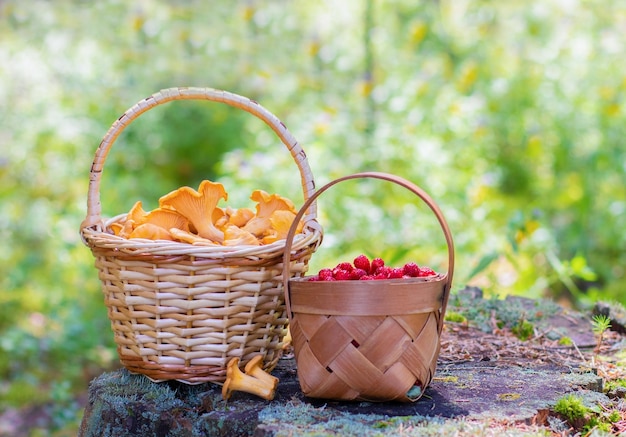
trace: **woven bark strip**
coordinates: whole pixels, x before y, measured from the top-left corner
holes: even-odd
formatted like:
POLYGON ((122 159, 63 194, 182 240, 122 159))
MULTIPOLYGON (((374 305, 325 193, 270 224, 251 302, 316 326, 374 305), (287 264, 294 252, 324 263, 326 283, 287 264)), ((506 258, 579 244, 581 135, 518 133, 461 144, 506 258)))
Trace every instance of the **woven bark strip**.
POLYGON ((303 231, 292 245, 293 259, 285 269, 282 264, 285 240, 262 246, 201 246, 162 240, 126 239, 114 235, 110 230, 111 223, 125 223, 125 214, 105 220, 101 218, 100 185, 105 159, 115 140, 132 121, 151 108, 175 100, 207 100, 227 104, 253 114, 265 122, 278 136, 291 154, 298 168, 305 202, 310 198, 315 186, 305 153, 282 122, 255 101, 223 91, 204 88, 174 88, 161 91, 136 104, 115 121, 101 142, 92 165, 87 203, 87 215, 81 226, 82 239, 93 252, 120 360, 130 371, 143 374, 156 381, 177 380, 190 384, 225 381, 227 361, 238 356, 242 367, 255 356, 263 355, 263 368, 269 371, 275 366, 281 354, 288 323, 282 288, 283 276, 296 277, 305 275, 310 257, 321 241, 322 231, 316 220, 315 203, 308 204, 303 231))
MULTIPOLYGON (((370 177, 394 182, 412 191, 429 206, 439 221, 448 246, 448 273, 424 278, 360 281, 309 281, 305 278, 283 278, 286 304, 301 389, 309 397, 339 400, 362 401, 414 401, 420 398, 434 376, 440 345, 440 337, 454 269, 454 250, 451 234, 440 210, 431 198, 415 185, 399 177, 383 173, 360 173, 335 180, 320 189, 306 202, 299 214, 303 214, 308 204, 336 183, 349 179, 370 177)), ((291 262, 290 242, 296 231, 293 225, 287 237, 284 266, 291 262)))

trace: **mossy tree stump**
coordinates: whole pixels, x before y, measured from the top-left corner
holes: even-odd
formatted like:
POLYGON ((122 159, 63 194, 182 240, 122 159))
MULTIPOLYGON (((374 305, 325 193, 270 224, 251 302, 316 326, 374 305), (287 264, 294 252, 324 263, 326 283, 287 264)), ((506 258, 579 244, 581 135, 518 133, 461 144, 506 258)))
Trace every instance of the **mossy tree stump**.
POLYGON ((484 362, 449 364, 441 365, 436 377, 422 399, 415 403, 401 403, 335 402, 305 398, 300 391, 295 372, 294 359, 280 360, 273 374, 281 379, 274 401, 268 401, 237 391, 228 402, 221 398, 221 388, 214 384, 188 385, 176 382, 153 383, 141 375, 133 375, 123 369, 103 374, 91 382, 88 401, 78 437, 163 436, 259 436, 300 435, 304 433, 336 433, 359 436, 382 435, 380 427, 386 428, 390 422, 399 427, 403 423, 420 423, 424 426, 441 422, 442 418, 461 419, 479 415, 487 417, 507 418, 519 421, 531 421, 538 411, 548 408, 565 393, 582 390, 600 395, 601 381, 594 373, 572 374, 569 369, 550 366, 536 366, 529 363, 504 363, 484 362))

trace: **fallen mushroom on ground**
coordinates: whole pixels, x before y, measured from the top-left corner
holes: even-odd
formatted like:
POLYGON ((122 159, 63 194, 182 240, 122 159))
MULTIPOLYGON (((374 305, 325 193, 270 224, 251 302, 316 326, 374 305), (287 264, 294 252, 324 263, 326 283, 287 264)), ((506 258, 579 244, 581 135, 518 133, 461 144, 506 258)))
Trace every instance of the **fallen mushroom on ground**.
POLYGON ((245 366, 245 374, 239 368, 239 357, 234 357, 228 362, 227 369, 227 377, 222 387, 222 396, 225 401, 231 398, 233 391, 240 391, 252 394, 267 400, 273 400, 278 383, 278 379, 264 371, 261 367, 262 355, 257 355, 245 366))
MULTIPOLYGON (((124 220, 112 223, 109 228, 115 235, 129 239, 134 238, 175 241, 197 245, 221 245, 225 246, 248 245, 255 246, 269 244, 285 238, 297 212, 292 201, 277 194, 270 194, 262 190, 255 190, 249 198, 256 202, 256 212, 249 208, 218 207, 219 201, 228 199, 228 195, 222 184, 205 180, 200 185, 197 191, 189 187, 182 187, 161 197, 157 209, 147 212, 143 209, 141 201, 135 203, 124 220)), ((300 223, 296 232, 302 232, 302 223, 300 223)))

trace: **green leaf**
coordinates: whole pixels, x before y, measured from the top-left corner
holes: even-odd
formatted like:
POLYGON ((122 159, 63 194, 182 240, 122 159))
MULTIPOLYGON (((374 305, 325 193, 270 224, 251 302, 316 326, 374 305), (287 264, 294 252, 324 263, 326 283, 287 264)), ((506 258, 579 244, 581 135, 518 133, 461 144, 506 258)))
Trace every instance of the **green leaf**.
POLYGON ((468 282, 477 275, 482 272, 490 266, 500 256, 499 252, 491 252, 491 253, 484 255, 473 269, 468 275, 465 281, 468 282))

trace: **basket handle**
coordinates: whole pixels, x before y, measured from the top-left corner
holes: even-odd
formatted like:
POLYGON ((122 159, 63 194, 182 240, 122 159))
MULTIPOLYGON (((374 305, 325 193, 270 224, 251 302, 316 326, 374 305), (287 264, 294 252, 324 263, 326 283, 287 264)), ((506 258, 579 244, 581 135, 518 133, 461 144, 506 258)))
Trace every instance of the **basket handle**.
POLYGON ((401 186, 411 191, 424 201, 436 216, 438 220, 445 237, 448 251, 448 270, 445 276, 446 282, 444 288, 441 315, 438 326, 438 331, 441 332, 442 327, 451 287, 454 268, 454 248, 452 236, 450 230, 442 212, 434 201, 426 192, 416 185, 405 179, 395 175, 379 172, 363 172, 346 176, 333 180, 316 191, 304 204, 296 216, 290 228, 286 238, 286 244, 283 256, 283 285, 284 289, 286 310, 290 321, 292 317, 290 304, 289 287, 289 277, 287 270, 291 260, 291 249, 293 240, 298 222, 302 219, 304 212, 317 197, 334 185, 340 182, 352 179, 361 178, 374 178, 392 182, 401 186))
MULTIPOLYGON (((96 151, 95 157, 91 167, 87 204, 87 212, 85 220, 81 223, 81 229, 95 226, 103 228, 101 214, 100 187, 102 172, 106 158, 114 142, 126 127, 143 113, 159 105, 176 100, 206 100, 220 102, 241 109, 254 115, 267 124, 276 134, 288 149, 299 169, 304 198, 306 202, 315 190, 314 180, 304 151, 297 141, 278 118, 258 103, 248 98, 225 91, 209 88, 180 87, 164 89, 135 104, 113 123, 105 135, 96 151)), ((306 207, 307 213, 306 222, 316 219, 316 203, 308 202, 306 207)))

